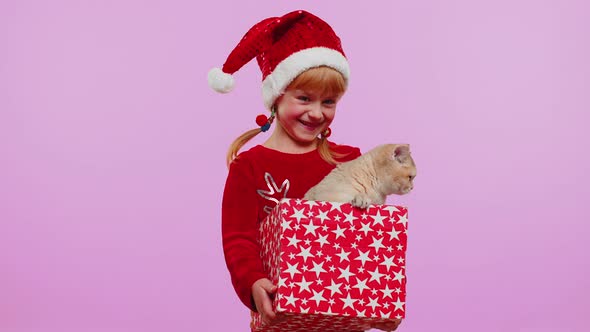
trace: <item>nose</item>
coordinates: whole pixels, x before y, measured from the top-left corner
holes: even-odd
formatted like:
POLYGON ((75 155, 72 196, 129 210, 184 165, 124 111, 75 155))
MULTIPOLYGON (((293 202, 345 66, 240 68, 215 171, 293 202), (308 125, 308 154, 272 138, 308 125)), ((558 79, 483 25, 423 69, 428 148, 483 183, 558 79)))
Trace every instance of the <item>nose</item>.
POLYGON ((309 105, 308 117, 312 120, 320 120, 323 118, 323 114, 321 108, 321 104, 317 103, 313 103, 309 105))

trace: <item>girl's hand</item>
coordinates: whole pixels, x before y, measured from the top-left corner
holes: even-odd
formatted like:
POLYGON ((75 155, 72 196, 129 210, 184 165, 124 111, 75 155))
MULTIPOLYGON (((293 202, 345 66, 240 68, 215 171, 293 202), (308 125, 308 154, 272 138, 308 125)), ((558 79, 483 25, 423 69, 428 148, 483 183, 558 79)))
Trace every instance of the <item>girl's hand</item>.
POLYGON ((264 324, 270 324, 276 317, 276 315, 272 309, 272 301, 271 296, 276 292, 277 288, 269 279, 265 278, 261 278, 255 282, 252 286, 252 293, 257 311, 261 314, 261 317, 264 324))
POLYGON ((395 331, 401 322, 403 320, 399 319, 395 319, 397 320, 382 322, 377 322, 372 324, 371 327, 374 328, 385 331, 395 331))

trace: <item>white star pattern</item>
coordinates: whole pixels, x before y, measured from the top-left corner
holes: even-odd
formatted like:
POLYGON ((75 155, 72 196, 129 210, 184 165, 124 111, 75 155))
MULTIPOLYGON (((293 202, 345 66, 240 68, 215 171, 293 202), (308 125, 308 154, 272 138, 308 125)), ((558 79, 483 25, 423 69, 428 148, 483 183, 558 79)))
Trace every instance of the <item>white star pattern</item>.
POLYGON ((399 211, 398 207, 389 205, 383 208, 383 210, 388 211, 391 218, 392 216, 393 218, 394 212, 399 212, 399 211))
POLYGON ((349 256, 350 252, 348 252, 343 249, 341 249, 341 252, 336 256, 339 256, 340 260, 341 263, 343 260, 350 261, 348 258, 348 254, 349 256))
POLYGON ((340 237, 345 237, 344 235, 345 229, 341 228, 340 229, 340 225, 336 225, 336 230, 331 231, 335 234, 337 240, 340 237))
POLYGON ((383 262, 379 263, 379 265, 384 265, 387 267, 387 271, 389 271, 392 266, 397 266, 393 261, 393 260, 395 257, 396 256, 388 257, 384 255, 384 259, 383 262))
POLYGON ((295 274, 300 273, 301 273, 298 269, 297 271, 297 267, 299 263, 294 264, 296 265, 290 265, 292 264, 287 263, 288 267, 285 271, 285 272, 290 274, 292 280, 295 274))
POLYGON ((295 303, 298 299, 293 296, 293 293, 292 293, 289 295, 284 297, 286 300, 286 305, 291 305, 295 306, 297 304, 295 303))
POLYGON ((333 279, 332 281, 331 284, 332 285, 324 287, 329 290, 330 290, 331 294, 331 296, 334 296, 334 294, 342 294, 341 290, 340 292, 340 285, 341 287, 342 283, 335 283, 333 279))
POLYGON ((301 219, 307 219, 303 212, 304 212, 304 209, 298 210, 299 209, 294 209, 294 212, 291 218, 295 218, 299 224, 301 221, 301 219))
POLYGON ((378 302, 378 298, 373 298, 375 299, 369 298, 369 304, 368 302, 367 306, 371 307, 374 312, 375 310, 375 308, 381 305, 378 302))
POLYGON ((348 266, 344 269, 339 269, 341 273, 340 278, 342 278, 346 279, 347 282, 349 282, 349 278, 355 274, 353 273, 351 273, 348 266))
POLYGON ((362 294, 364 290, 368 289, 370 288, 366 285, 367 279, 361 280, 360 278, 358 279, 357 280, 357 284, 352 288, 356 288, 359 289, 359 293, 362 294))
POLYGON ((367 261, 371 261, 373 260, 368 257, 369 253, 369 251, 364 252, 359 249, 359 257, 358 257, 353 260, 360 260, 361 262, 361 266, 365 267, 364 266, 366 262, 367 261))
POLYGON ((399 240, 398 234, 402 232, 398 231, 397 231, 393 228, 389 231, 391 232, 387 232, 387 233, 390 237, 391 240, 396 239, 394 240, 399 240))
POLYGON ((318 243, 319 243, 320 247, 322 247, 330 242, 327 239, 328 235, 322 235, 324 236, 319 236, 317 240, 314 241, 318 243))
POLYGON ((301 245, 301 249, 300 253, 295 256, 299 256, 303 257, 303 262, 306 263, 308 258, 311 257, 313 257, 313 254, 310 253, 311 247, 307 248, 306 248, 302 246, 301 245))
POLYGON ((295 246, 293 247, 297 248, 297 243, 301 241, 302 240, 299 240, 295 234, 290 238, 286 237, 289 241, 288 247, 289 246, 295 246))
POLYGON ((386 285, 383 289, 379 290, 383 293, 383 297, 384 299, 390 297, 388 298, 392 298, 392 294, 393 290, 389 289, 388 285, 386 285))
POLYGON ((339 202, 330 202, 331 206, 331 210, 329 211, 333 211, 336 210, 340 212, 341 212, 341 206, 345 203, 339 202))
POLYGON ((403 273, 403 271, 399 271, 401 272, 394 272, 395 275, 394 276, 393 280, 395 281, 399 281, 401 282, 405 277, 403 273))
POLYGON ((401 299, 399 298, 398 297, 396 301, 392 303, 395 307, 395 310, 404 310, 404 305, 405 303, 399 300, 401 299))
POLYGON ((315 225, 311 223, 307 224, 303 224, 303 226, 306 230, 304 235, 311 234, 315 235, 315 231, 319 226, 315 225))
POLYGON ((373 220, 373 226, 379 225, 384 226, 383 221, 387 218, 386 216, 382 216, 379 212, 378 210, 376 214, 371 216, 371 217, 373 220))
POLYGON ((304 291, 312 292, 311 291, 309 288, 309 284, 310 285, 314 282, 309 281, 309 282, 305 280, 305 276, 303 276, 301 281, 299 282, 295 282, 299 287, 299 293, 301 293, 304 291))
POLYGON ((345 214, 345 222, 352 223, 357 219, 358 219, 358 218, 354 216, 352 210, 349 214, 345 214))
POLYGON ((311 269, 309 270, 316 273, 316 277, 320 278, 319 277, 319 274, 322 272, 326 272, 323 268, 323 262, 319 264, 313 262, 314 267, 311 269))
POLYGON ((384 274, 378 272, 378 266, 373 272, 369 271, 369 274, 371 274, 371 278, 370 281, 377 281, 375 282, 380 283, 380 279, 384 274))
POLYGON ((290 222, 286 220, 283 220, 281 223, 281 224, 283 231, 291 229, 290 226, 290 222))
POLYGON ((343 308, 350 307, 352 309, 354 309, 353 303, 358 300, 356 300, 351 298, 349 293, 346 298, 340 298, 344 303, 343 308))
POLYGON ((314 289, 313 293, 314 293, 312 297, 309 299, 316 301, 316 306, 318 306, 320 301, 326 301, 326 300, 323 296, 324 289, 323 291, 317 292, 314 289))
MULTIPOLYGON (((273 306, 277 312, 309 314, 290 316, 298 319, 289 319, 268 327, 264 331, 290 331, 365 330, 371 320, 405 317, 405 252, 407 237, 407 211, 404 206, 372 205, 367 209, 354 208, 348 203, 317 202, 294 199, 281 199, 278 204, 260 224, 260 246, 263 264, 273 282, 278 285, 273 306)), ((253 330, 259 332, 256 326, 262 326, 260 315, 255 313, 253 317, 253 330)), ((273 187, 272 179, 269 175, 269 188, 273 187)), ((281 190, 289 189, 284 183, 281 190)), ((274 190, 275 198, 278 190, 274 190)))
POLYGON ((364 232, 364 235, 367 236, 367 233, 372 230, 370 224, 370 223, 365 224, 361 223, 362 226, 360 230, 362 232, 364 232))
POLYGON ((322 223, 329 219, 328 215, 327 217, 328 211, 320 211, 318 216, 316 217, 321 220, 322 223))
POLYGON ((319 204, 315 201, 307 200, 303 203, 309 206, 307 207, 311 208, 310 209, 319 204))
POLYGON ((374 248, 376 252, 378 252, 380 248, 384 248, 386 247, 382 244, 383 238, 376 239, 378 238, 373 237, 373 243, 369 245, 369 246, 374 248))
POLYGON ((400 215, 398 223, 402 224, 404 227, 405 230, 407 227, 407 214, 403 214, 405 215, 400 215))

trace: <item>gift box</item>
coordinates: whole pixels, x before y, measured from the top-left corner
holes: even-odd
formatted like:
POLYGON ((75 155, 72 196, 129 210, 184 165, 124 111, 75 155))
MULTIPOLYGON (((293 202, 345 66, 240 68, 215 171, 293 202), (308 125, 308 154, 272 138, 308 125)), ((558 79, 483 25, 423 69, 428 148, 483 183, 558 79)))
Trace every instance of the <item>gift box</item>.
POLYGON ((263 264, 271 280, 278 288, 273 301, 273 308, 277 314, 278 319, 270 325, 264 325, 258 313, 252 313, 251 330, 256 331, 359 331, 369 329, 371 322, 405 318, 405 253, 407 241, 407 207, 391 205, 371 205, 366 209, 357 208, 347 203, 323 202, 298 199, 282 199, 260 225, 259 240, 263 264))

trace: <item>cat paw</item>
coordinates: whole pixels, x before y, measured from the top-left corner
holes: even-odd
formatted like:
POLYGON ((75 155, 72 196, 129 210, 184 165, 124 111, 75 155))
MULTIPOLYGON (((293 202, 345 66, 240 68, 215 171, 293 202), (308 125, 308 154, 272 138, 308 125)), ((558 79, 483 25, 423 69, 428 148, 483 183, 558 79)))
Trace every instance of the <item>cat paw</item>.
POLYGON ((349 203, 354 206, 362 209, 366 209, 371 203, 367 196, 358 195, 353 198, 353 200, 349 203))

